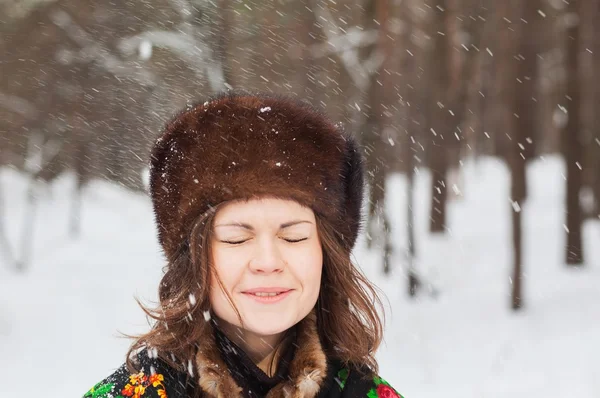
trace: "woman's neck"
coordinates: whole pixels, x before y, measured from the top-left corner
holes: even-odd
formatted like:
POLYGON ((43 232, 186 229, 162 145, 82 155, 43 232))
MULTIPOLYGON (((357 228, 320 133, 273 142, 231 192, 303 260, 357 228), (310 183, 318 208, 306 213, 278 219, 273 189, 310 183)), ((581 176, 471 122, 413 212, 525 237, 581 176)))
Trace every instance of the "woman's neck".
POLYGON ((274 335, 266 336, 259 335, 219 319, 217 322, 219 329, 233 342, 242 349, 255 364, 259 368, 266 374, 270 376, 274 375, 277 370, 277 364, 280 354, 283 350, 278 347, 284 340, 285 332, 274 335))

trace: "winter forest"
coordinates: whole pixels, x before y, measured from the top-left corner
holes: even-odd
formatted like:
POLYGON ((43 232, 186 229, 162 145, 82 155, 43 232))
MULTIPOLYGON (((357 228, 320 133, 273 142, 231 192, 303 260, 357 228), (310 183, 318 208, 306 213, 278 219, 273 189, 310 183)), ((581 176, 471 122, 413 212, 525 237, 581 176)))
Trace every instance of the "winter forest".
POLYGON ((148 322, 134 299, 154 303, 164 262, 156 238, 147 186, 149 149, 169 116, 189 104, 228 88, 293 94, 319 108, 359 139, 367 161, 366 223, 354 256, 364 273, 385 293, 386 339, 378 354, 382 375, 408 398, 600 397, 600 261, 600 0, 142 0, 102 1, 80 0, 0 0, 0 368, 4 377, 0 395, 12 397, 78 397, 122 363, 130 341, 122 335, 146 331, 148 322))

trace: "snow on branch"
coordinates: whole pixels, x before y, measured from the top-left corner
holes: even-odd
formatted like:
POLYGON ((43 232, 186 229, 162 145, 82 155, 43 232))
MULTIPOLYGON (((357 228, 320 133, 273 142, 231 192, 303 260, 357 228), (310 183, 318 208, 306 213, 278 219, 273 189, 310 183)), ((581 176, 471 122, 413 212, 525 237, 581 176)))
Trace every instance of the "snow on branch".
POLYGON ((118 45, 119 50, 128 55, 135 53, 142 43, 148 40, 154 46, 165 48, 169 49, 181 55, 187 56, 191 56, 195 53, 201 54, 203 50, 197 46, 196 40, 187 35, 178 32, 158 30, 150 30, 137 35, 125 38, 120 41, 118 45))
POLYGON ((189 20, 190 18, 193 14, 193 10, 190 3, 186 0, 168 0, 174 10, 178 12, 181 17, 183 21, 189 20))
POLYGON ((211 32, 202 32, 206 27, 197 26, 192 23, 195 10, 187 0, 169 0, 174 9, 178 11, 183 21, 175 31, 155 30, 148 30, 136 35, 124 38, 119 43, 117 48, 125 54, 130 55, 143 45, 150 44, 151 47, 155 46, 167 49, 173 52, 193 70, 198 77, 206 77, 213 91, 217 92, 228 86, 225 77, 222 63, 215 58, 213 49, 202 37, 212 37, 211 32))
POLYGON ((371 75, 377 72, 383 64, 386 58, 386 56, 381 49, 377 48, 372 53, 370 57, 363 62, 363 67, 366 72, 371 75))
MULTIPOLYGON (((356 48, 352 47, 351 48, 341 52, 340 58, 347 72, 357 87, 362 90, 367 90, 369 83, 369 77, 364 70, 359 58, 356 48)), ((315 5, 313 8, 316 17, 319 22, 323 21, 333 25, 334 29, 330 29, 321 23, 323 33, 325 34, 328 43, 335 43, 336 40, 340 41, 340 30, 329 10, 326 5, 320 5, 318 0, 314 0, 315 5)))
POLYGON ((364 31, 354 27, 347 30, 345 34, 339 34, 328 39, 327 43, 313 45, 311 49, 313 57, 318 58, 334 53, 341 53, 341 52, 353 50, 357 47, 363 47, 377 43, 378 33, 376 30, 364 31))
POLYGON ((69 14, 62 10, 55 10, 49 15, 54 24, 63 30, 71 40, 81 47, 81 54, 79 58, 95 62, 104 69, 117 77, 130 78, 143 85, 152 86, 158 84, 156 75, 146 70, 133 67, 127 64, 108 50, 100 43, 93 38, 87 31, 77 24, 69 14))
POLYGON ((26 118, 31 120, 36 118, 38 114, 37 108, 31 103, 25 99, 12 95, 10 95, 0 92, 0 107, 21 115, 26 118))
POLYGON ((159 30, 149 30, 133 36, 122 39, 118 45, 119 50, 128 55, 133 54, 144 43, 150 43, 150 45, 167 49, 173 52, 189 66, 195 72, 197 76, 202 77, 206 75, 213 91, 219 91, 225 83, 221 66, 212 57, 212 49, 206 45, 203 41, 196 39, 193 35, 180 32, 159 30))
POLYGON ((312 55, 318 58, 331 53, 337 53, 347 71, 356 86, 363 91, 367 89, 370 83, 370 77, 380 68, 384 61, 386 56, 381 50, 377 48, 373 51, 369 58, 361 62, 358 52, 358 48, 370 45, 377 44, 379 37, 379 31, 375 30, 364 31, 355 27, 345 30, 340 28, 326 5, 317 0, 313 0, 314 5, 313 9, 317 20, 321 26, 324 34, 327 38, 327 42, 323 44, 312 47, 312 55), (332 25, 329 28, 326 24, 332 25))

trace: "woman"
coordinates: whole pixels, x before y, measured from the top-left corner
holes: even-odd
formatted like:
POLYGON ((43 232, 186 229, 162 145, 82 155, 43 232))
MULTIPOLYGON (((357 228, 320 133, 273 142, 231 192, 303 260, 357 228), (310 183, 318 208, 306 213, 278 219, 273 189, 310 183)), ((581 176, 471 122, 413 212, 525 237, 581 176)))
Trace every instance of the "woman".
POLYGON ((84 397, 170 397, 295 397, 400 397, 390 385, 378 376, 374 354, 382 338, 382 326, 373 303, 380 303, 374 289, 349 260, 359 231, 363 191, 363 161, 355 141, 312 108, 285 97, 229 93, 183 111, 170 122, 152 150, 150 187, 160 242, 168 262, 159 290, 160 303, 156 310, 144 309, 155 321, 151 331, 137 338, 128 354, 126 364, 90 390, 84 397))

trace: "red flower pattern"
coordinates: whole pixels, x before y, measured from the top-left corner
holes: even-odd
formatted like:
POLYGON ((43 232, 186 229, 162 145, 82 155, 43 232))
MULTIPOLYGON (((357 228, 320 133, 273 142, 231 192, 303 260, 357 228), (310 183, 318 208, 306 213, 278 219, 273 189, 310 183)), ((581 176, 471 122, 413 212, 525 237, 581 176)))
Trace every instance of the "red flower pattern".
POLYGON ((384 384, 381 384, 377 386, 377 390, 376 390, 378 398, 401 398, 394 390, 393 388, 384 384))

